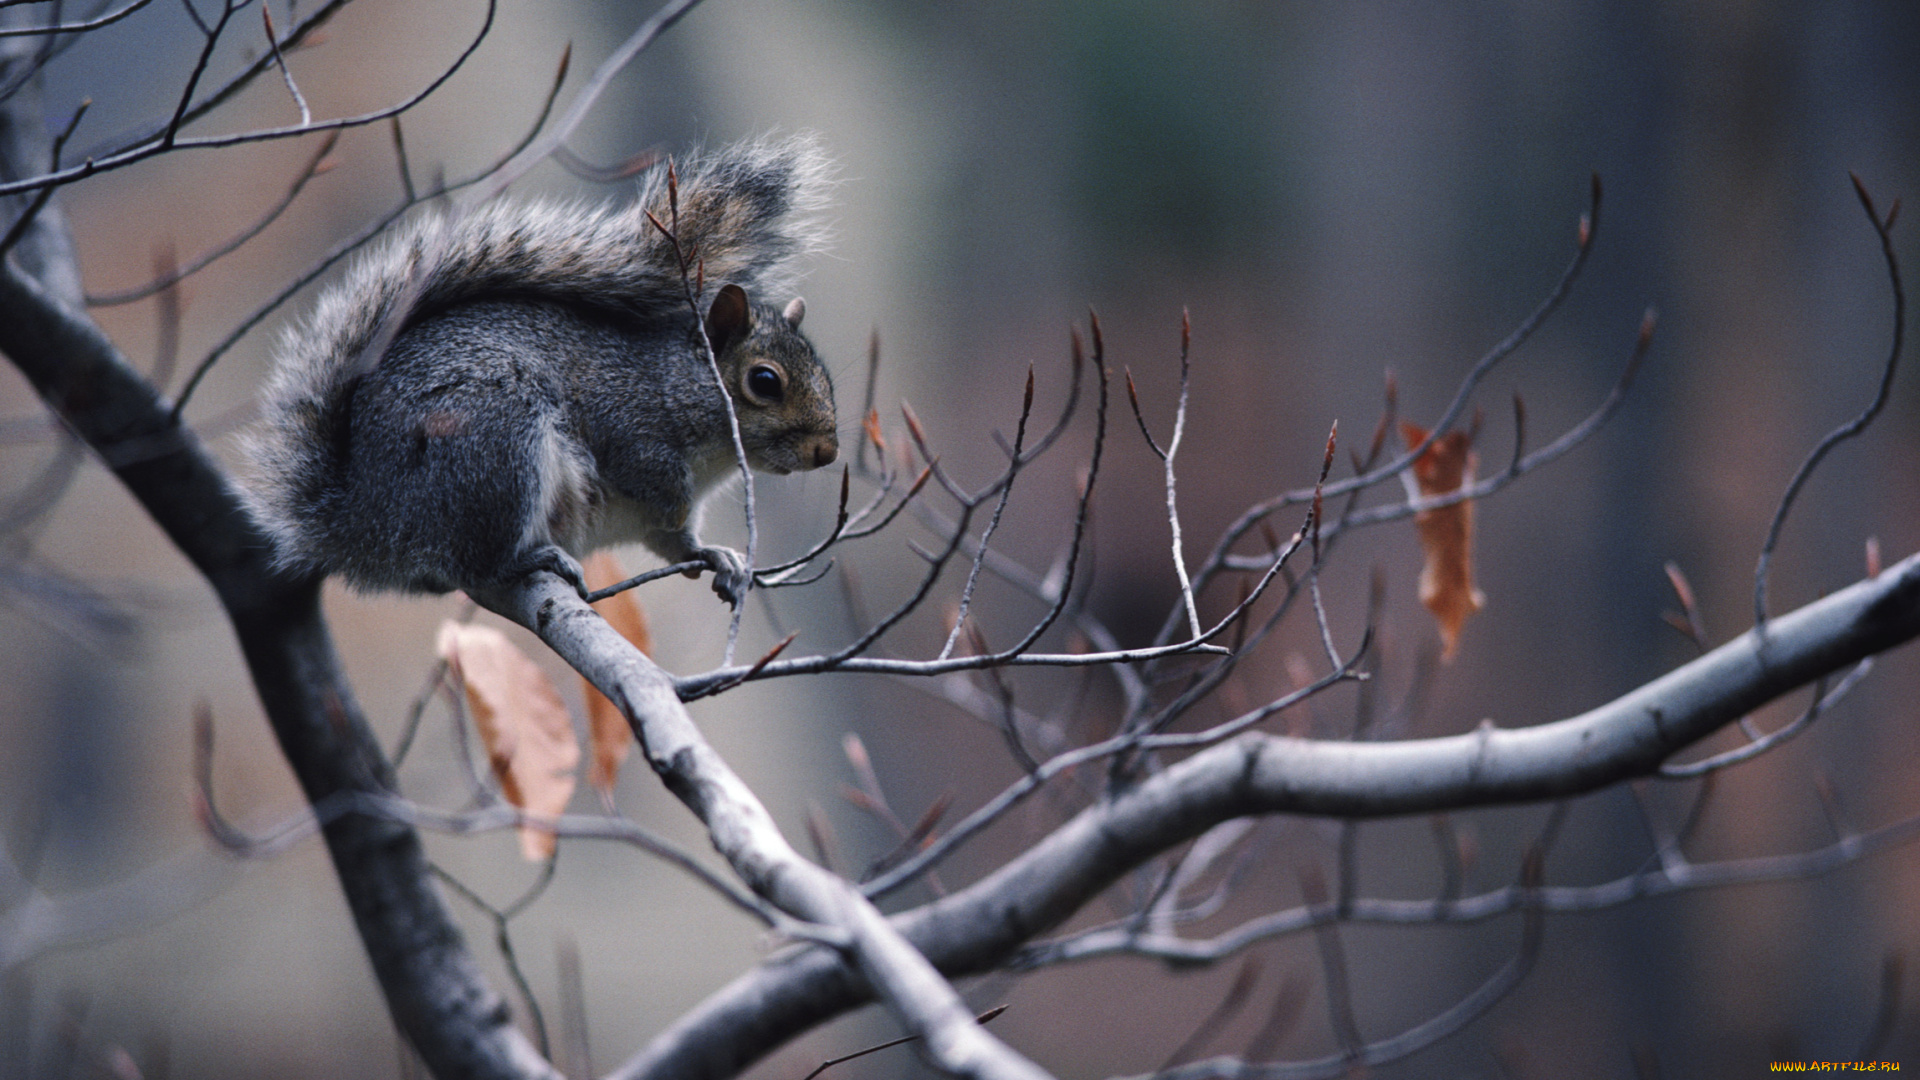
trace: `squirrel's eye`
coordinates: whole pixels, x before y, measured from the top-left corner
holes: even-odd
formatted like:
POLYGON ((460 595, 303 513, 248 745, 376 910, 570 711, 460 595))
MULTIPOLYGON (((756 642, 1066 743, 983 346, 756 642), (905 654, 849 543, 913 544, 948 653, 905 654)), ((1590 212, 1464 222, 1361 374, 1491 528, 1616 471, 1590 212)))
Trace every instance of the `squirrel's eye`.
POLYGON ((784 397, 784 380, 777 370, 767 365, 756 365, 747 372, 745 386, 751 396, 769 402, 778 402, 784 397))

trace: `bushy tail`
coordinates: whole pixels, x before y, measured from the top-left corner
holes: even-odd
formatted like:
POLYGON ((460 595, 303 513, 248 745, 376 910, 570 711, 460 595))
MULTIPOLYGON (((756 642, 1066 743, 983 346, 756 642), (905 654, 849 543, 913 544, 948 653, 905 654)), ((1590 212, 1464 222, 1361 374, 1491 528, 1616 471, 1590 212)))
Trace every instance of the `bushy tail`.
POLYGON ((667 163, 643 174, 638 200, 627 206, 497 201, 458 215, 424 214, 404 225, 320 298, 311 316, 285 333, 263 403, 263 421, 247 441, 253 468, 249 501, 277 540, 283 561, 295 567, 310 563, 300 536, 336 475, 337 410, 357 375, 379 361, 366 353, 420 314, 488 297, 549 298, 656 318, 686 309, 686 284, 673 242, 649 221, 649 213, 674 231, 681 254, 698 267, 703 303, 721 284, 734 283, 766 302, 783 302, 796 276, 796 258, 819 248, 824 240, 817 217, 830 182, 828 162, 811 136, 743 143, 675 160, 678 206, 670 205, 667 163))

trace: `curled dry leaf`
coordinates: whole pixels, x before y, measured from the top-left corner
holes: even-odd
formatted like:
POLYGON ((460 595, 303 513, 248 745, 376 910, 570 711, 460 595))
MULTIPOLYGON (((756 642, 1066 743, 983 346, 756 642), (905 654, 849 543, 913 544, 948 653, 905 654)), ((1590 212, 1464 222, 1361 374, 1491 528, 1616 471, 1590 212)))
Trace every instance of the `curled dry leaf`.
MULTIPOLYGON (((588 778, 591 786, 604 793, 612 792, 620 768, 632 747, 633 736, 625 718, 611 701, 583 679, 585 704, 592 750, 588 778)), ((643 653, 651 655, 653 646, 646 616, 633 591, 629 590, 592 605, 613 628, 643 653)), ((611 553, 603 550, 592 555, 583 562, 584 575, 590 590, 603 589, 624 580, 628 576, 611 553)))
MULTIPOLYGON (((506 800, 532 816, 556 817, 564 811, 575 787, 580 751, 570 716, 553 683, 537 665, 495 628, 447 622, 441 626, 436 649, 463 683, 475 726, 488 753, 489 763, 506 800)), ((552 857, 556 842, 553 832, 524 825, 520 831, 523 854, 532 862, 552 857)))
MULTIPOLYGON (((1482 608, 1486 599, 1474 585, 1472 571, 1473 503, 1468 499, 1415 514, 1415 521, 1425 558, 1419 582, 1419 599, 1437 620, 1443 644, 1443 660, 1453 659, 1460 629, 1468 617, 1482 608)), ((1437 438, 1413 463, 1412 472, 1419 496, 1430 497, 1455 492, 1473 479, 1475 457, 1471 451, 1471 434, 1454 430, 1437 438)), ((1427 432, 1416 424, 1401 422, 1401 433, 1409 451, 1427 438, 1427 432)))

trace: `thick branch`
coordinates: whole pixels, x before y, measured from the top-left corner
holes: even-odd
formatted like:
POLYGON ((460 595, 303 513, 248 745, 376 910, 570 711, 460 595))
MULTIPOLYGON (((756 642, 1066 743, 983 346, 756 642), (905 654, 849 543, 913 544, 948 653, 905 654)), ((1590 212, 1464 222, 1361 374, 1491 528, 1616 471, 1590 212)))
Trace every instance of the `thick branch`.
MULTIPOLYGON (((801 857, 785 840, 762 803, 703 738, 676 693, 672 679, 623 638, 556 576, 535 573, 517 584, 476 598, 484 605, 532 630, 623 710, 656 774, 707 828, 714 847, 755 892, 791 915, 844 933, 846 944, 840 952, 858 972, 862 990, 884 1001, 910 1033, 919 1036, 931 1061, 955 1076, 1043 1079, 1043 1071, 982 1030, 955 990, 849 882, 801 857)), ((739 1055, 728 1038, 709 1043, 697 1059, 685 1061, 673 1075, 683 1078, 731 1075, 753 1058, 739 1055)))
MULTIPOLYGON (((343 792, 386 792, 394 786, 392 773, 340 670, 319 606, 318 580, 292 580, 269 570, 267 542, 247 516, 223 474, 190 430, 169 421, 167 405, 81 312, 8 264, 0 265, 0 347, 68 426, 94 448, 216 590, 234 625, 245 659, 279 743, 310 802, 343 792)), ((487 986, 430 881, 417 833, 396 821, 343 816, 326 827, 325 838, 368 955, 398 1025, 439 1077, 558 1077, 511 1024, 504 1000, 487 986)))
MULTIPOLYGON (((1667 757, 1779 695, 1920 635, 1920 554, 1880 574, 1791 613, 1601 707, 1573 718, 1523 729, 1483 728, 1468 735, 1384 743, 1318 741, 1253 733, 1199 752, 1132 787, 1093 804, 985 879, 940 900, 894 917, 898 929, 949 977, 981 972, 1004 962, 1019 944, 1058 925, 1129 870, 1225 821, 1251 815, 1283 813, 1376 817, 1567 797, 1654 772, 1667 757)), ((744 1063, 867 999, 864 989, 832 953, 816 949, 770 959, 688 1013, 612 1076, 621 1080, 707 1074, 693 1067, 721 1048, 744 1063)))

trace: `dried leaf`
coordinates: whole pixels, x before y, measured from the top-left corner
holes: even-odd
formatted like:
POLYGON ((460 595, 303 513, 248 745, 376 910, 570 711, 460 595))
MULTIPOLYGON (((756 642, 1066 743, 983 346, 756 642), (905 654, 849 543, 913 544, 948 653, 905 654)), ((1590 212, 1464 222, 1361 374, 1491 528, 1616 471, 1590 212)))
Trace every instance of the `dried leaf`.
MULTIPOLYGON (((505 799, 527 813, 553 818, 563 812, 575 787, 580 751, 570 717, 555 687, 539 667, 495 628, 448 621, 441 626, 436 650, 463 682, 474 722, 505 799)), ((552 832, 524 825, 520 831, 523 854, 533 862, 552 857, 556 841, 552 832)))
MULTIPOLYGON (((625 718, 611 701, 583 679, 584 695, 592 752, 588 778, 591 786, 604 793, 612 792, 620 768, 633 744, 633 735, 625 718)), ((643 653, 651 655, 653 646, 646 617, 633 589, 597 602, 594 607, 613 628, 643 653)), ((610 552, 600 551, 583 561, 584 575, 590 590, 603 589, 629 577, 610 552)))
MULTIPOLYGON (((1482 608, 1486 600, 1472 582, 1473 503, 1468 499, 1447 506, 1419 512, 1414 516, 1425 558, 1419 582, 1419 599, 1437 620, 1443 644, 1443 660, 1453 659, 1460 629, 1468 617, 1482 608)), ((1472 480, 1475 462, 1469 432, 1453 431, 1438 438, 1413 463, 1412 471, 1420 496, 1428 497, 1453 493, 1472 480)), ((1409 450, 1425 440, 1428 433, 1416 424, 1401 422, 1401 434, 1409 450)))

